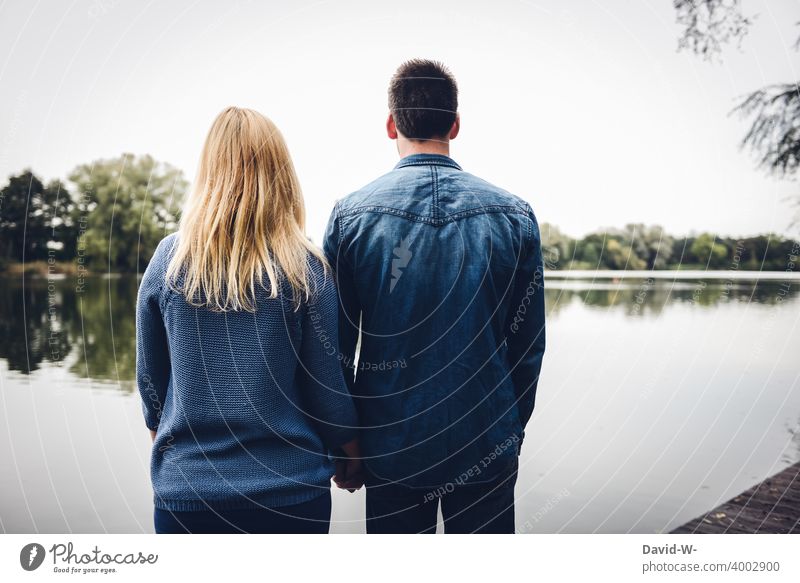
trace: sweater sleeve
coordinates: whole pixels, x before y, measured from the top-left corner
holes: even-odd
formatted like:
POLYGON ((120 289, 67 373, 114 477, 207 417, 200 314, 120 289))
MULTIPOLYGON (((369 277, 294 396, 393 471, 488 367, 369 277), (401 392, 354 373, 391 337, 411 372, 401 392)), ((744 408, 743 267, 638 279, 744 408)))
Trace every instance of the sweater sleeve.
POLYGON ((162 266, 163 241, 157 249, 142 278, 138 292, 136 316, 136 332, 137 336, 136 367, 137 386, 142 400, 142 405, 146 426, 152 430, 157 430, 166 398, 171 371, 170 357, 166 331, 162 317, 160 300, 164 282, 164 270, 162 266))
POLYGON ((304 383, 303 398, 306 411, 313 421, 324 443, 329 450, 334 450, 357 437, 357 415, 341 368, 338 338, 338 299, 336 289, 330 272, 326 274, 319 263, 313 266, 312 271, 316 280, 316 289, 306 306, 302 327, 302 342, 300 352, 300 373, 304 383))
POLYGON ((533 413, 545 346, 545 296, 543 262, 538 224, 532 210, 528 207, 529 233, 526 248, 521 255, 520 264, 516 271, 509 317, 507 341, 512 378, 517 400, 517 406, 523 431, 533 413))

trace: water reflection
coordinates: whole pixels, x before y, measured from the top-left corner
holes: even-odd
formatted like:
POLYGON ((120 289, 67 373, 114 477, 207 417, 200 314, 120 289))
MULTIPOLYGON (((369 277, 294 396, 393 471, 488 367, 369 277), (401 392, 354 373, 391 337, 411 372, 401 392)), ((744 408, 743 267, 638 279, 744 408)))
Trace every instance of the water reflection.
POLYGON ((683 304, 705 308, 712 308, 724 303, 754 303, 771 305, 797 298, 799 286, 777 281, 760 282, 750 281, 731 282, 698 280, 692 281, 669 281, 644 279, 619 282, 609 281, 555 280, 547 282, 546 296, 549 316, 556 316, 563 309, 573 303, 578 302, 590 307, 617 309, 632 317, 645 316, 658 316, 671 304, 683 304))
POLYGON ((0 357, 6 359, 10 369, 27 373, 37 370, 44 359, 53 361, 69 353, 71 343, 61 329, 56 316, 51 326, 48 296, 54 295, 55 311, 62 302, 63 292, 57 291, 53 294, 48 294, 46 282, 42 280, 22 282, 18 281, 4 280, 0 286, 0 357))
MULTIPOLYGON (((134 276, 105 278, 99 277, 84 279, 83 286, 77 279, 3 279, 0 285, 0 358, 7 360, 9 370, 31 373, 41 368, 43 361, 66 367, 75 377, 114 381, 133 381, 135 374, 135 306, 138 281, 134 276)), ((129 383, 123 383, 123 388, 130 390, 129 383)))
MULTIPOLYGON (((125 390, 132 390, 131 382, 135 377, 135 306, 138 280, 135 276, 85 278, 82 285, 75 278, 43 279, 0 278, 0 357, 7 361, 9 369, 28 374, 37 370, 46 362, 65 367, 78 378, 114 382, 125 390)), ((796 298, 797 289, 782 282, 726 281, 668 281, 647 279, 615 281, 611 280, 548 280, 546 294, 548 315, 556 319, 562 310, 576 302, 594 308, 611 309, 632 317, 657 317, 672 304, 684 304, 701 308, 708 308, 732 302, 771 304, 796 298)))

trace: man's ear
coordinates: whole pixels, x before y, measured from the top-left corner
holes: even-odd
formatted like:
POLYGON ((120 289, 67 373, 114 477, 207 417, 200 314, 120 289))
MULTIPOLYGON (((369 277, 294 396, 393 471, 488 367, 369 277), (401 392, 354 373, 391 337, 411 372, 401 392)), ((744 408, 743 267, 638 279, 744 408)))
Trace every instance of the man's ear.
POLYGON ((459 132, 460 128, 460 114, 456 113, 456 117, 452 127, 449 134, 449 139, 452 140, 456 138, 459 132))
POLYGON ((386 127, 387 135, 390 139, 395 140, 398 138, 398 132, 394 121, 393 116, 390 111, 386 123, 386 127))

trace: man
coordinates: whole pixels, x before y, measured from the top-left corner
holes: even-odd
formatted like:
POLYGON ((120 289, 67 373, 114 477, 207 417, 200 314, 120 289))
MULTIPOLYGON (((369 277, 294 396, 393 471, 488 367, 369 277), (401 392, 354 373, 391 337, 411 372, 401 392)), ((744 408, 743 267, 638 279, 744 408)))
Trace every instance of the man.
POLYGON ((387 136, 396 141, 400 160, 393 170, 335 204, 323 246, 334 271, 340 295, 340 356, 359 414, 361 443, 367 490, 367 533, 435 532, 440 500, 445 532, 480 532, 509 533, 514 531, 514 488, 524 428, 532 413, 545 344, 543 272, 539 230, 534 213, 525 201, 466 172, 449 155, 450 141, 460 133, 456 81, 442 64, 427 60, 411 60, 401 65, 390 82, 387 136))

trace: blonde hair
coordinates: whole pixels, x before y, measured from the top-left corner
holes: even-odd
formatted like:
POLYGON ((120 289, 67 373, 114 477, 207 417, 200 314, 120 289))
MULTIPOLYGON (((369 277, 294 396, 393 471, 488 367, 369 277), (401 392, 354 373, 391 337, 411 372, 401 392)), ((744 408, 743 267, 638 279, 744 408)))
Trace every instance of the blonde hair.
POLYGON ((203 148, 196 181, 188 197, 181 217, 177 247, 168 267, 166 276, 167 282, 192 304, 218 311, 240 310, 255 312, 256 283, 263 287, 266 273, 271 298, 277 298, 281 279, 291 285, 296 306, 313 293, 310 283, 309 256, 315 256, 325 265, 324 257, 305 235, 305 211, 301 189, 283 136, 270 120, 254 110, 230 107, 220 113, 211 126, 203 148))

